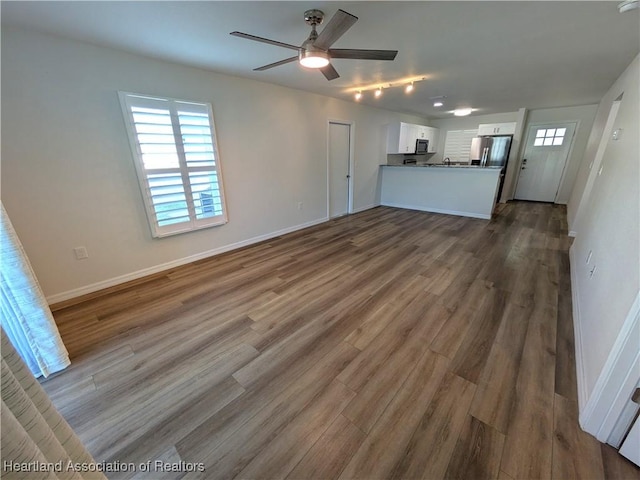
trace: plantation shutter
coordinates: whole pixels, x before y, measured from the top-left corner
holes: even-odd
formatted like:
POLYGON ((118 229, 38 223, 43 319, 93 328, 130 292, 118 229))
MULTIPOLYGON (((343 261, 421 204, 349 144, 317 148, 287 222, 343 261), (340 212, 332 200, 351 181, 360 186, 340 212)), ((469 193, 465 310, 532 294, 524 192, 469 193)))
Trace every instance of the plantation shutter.
POLYGON ((471 143, 472 139, 477 136, 477 129, 471 130, 451 130, 447 131, 446 135, 444 153, 444 158, 449 157, 452 162, 469 162, 471 143))
POLYGON ((162 98, 157 98, 121 92, 120 96, 145 205, 153 236, 160 237, 223 224, 227 222, 219 158, 217 154, 212 111, 209 104, 162 98))

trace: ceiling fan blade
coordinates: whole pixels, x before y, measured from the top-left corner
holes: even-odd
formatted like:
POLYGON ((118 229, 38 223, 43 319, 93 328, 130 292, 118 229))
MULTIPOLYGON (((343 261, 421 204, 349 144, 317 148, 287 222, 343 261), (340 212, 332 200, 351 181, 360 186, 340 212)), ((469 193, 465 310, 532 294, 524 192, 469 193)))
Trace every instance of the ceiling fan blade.
POLYGON ((293 62, 297 60, 298 60, 298 56, 294 56, 283 60, 266 65, 253 69, 255 71, 262 71, 276 67, 282 65, 293 62))
POLYGON ((284 65, 288 63, 294 62, 299 59, 296 55, 295 57, 286 58, 277 62, 270 63, 269 65, 264 65, 260 67, 256 68, 253 69, 254 72, 261 72, 264 70, 268 70, 271 68, 275 67, 279 67, 280 65, 284 65))
POLYGON ((256 36, 241 32, 235 31, 229 34, 238 37, 269 44, 299 51, 300 47, 281 42, 261 37, 256 36))
POLYGON ((357 49, 330 49, 328 52, 332 59, 351 59, 374 60, 394 60, 398 52, 395 50, 379 50, 357 49))
POLYGON ((359 18, 340 9, 336 13, 331 19, 318 36, 314 43, 314 46, 323 50, 326 50, 346 32, 359 18))
POLYGON ((320 70, 326 78, 326 79, 330 81, 334 79, 339 78, 340 76, 330 62, 328 65, 320 69, 320 70))

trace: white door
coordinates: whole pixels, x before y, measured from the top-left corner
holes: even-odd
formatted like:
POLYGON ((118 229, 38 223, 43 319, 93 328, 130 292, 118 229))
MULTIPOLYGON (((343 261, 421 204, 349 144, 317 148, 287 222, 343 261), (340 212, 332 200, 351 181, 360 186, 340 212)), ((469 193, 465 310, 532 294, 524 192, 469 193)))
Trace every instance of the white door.
POLYGON ((560 183, 571 146, 576 124, 572 122, 552 125, 534 125, 530 126, 515 195, 515 199, 546 202, 555 202, 560 183))
POLYGON ((350 184, 350 157, 351 125, 341 123, 329 122, 329 214, 330 218, 347 214, 349 212, 350 184))
POLYGON ((640 466, 640 419, 636 419, 633 425, 619 451, 623 455, 637 465, 640 466))

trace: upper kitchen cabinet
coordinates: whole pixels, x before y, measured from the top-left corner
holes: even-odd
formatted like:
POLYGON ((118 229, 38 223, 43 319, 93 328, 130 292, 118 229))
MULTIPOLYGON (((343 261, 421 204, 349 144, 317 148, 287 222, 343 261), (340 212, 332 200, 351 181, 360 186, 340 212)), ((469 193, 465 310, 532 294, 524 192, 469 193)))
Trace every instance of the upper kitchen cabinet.
POLYGON ((434 153, 437 151, 437 147, 439 138, 439 129, 432 127, 425 126, 421 127, 424 134, 424 138, 428 140, 428 148, 427 153, 434 153))
POLYGON ((497 135, 511 135, 515 134, 516 128, 516 122, 511 122, 507 123, 485 124, 480 124, 478 128, 478 136, 497 135))
POLYGON ((439 132, 437 128, 401 122, 396 122, 388 126, 387 151, 388 154, 406 153, 410 154, 415 152, 416 144, 416 139, 425 139, 429 140, 427 153, 435 153, 436 151, 439 132))
POLYGON ((400 122, 396 122, 388 125, 387 144, 387 153, 393 154, 396 153, 414 153, 415 151, 416 140, 419 134, 417 125, 400 122))

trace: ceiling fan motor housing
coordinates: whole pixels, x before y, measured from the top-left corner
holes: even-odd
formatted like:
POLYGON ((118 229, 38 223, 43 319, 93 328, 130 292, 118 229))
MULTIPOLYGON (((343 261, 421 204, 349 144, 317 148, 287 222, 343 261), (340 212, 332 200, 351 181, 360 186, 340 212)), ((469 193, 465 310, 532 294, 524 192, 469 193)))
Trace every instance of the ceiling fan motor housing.
POLYGON ((314 26, 322 24, 324 18, 324 14, 321 10, 315 9, 312 9, 305 11, 304 16, 305 22, 309 25, 314 26))

